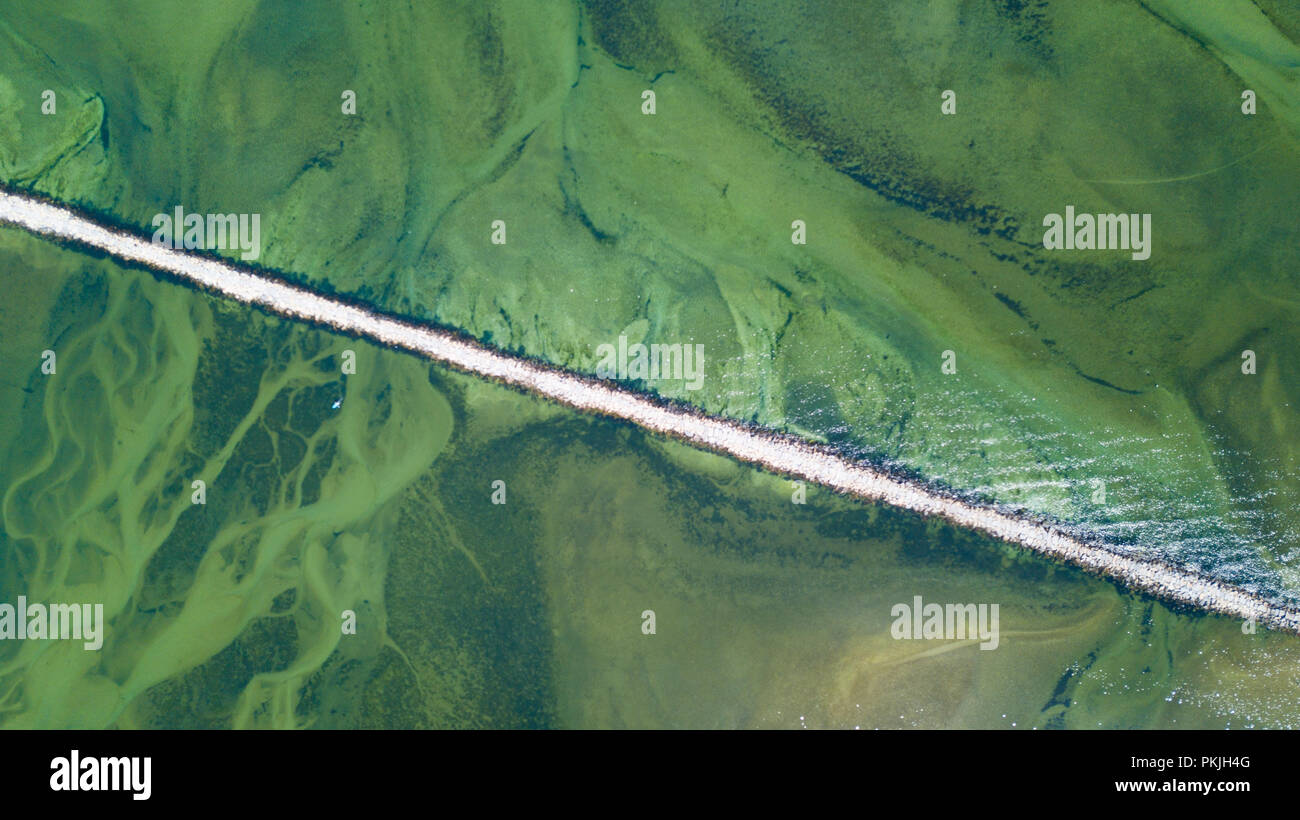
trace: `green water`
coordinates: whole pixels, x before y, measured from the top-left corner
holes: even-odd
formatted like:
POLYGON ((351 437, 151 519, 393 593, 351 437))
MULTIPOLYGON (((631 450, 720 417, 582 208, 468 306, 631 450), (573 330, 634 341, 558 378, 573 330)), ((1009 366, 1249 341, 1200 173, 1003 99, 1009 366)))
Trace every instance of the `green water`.
POLYGON ((1236 620, 1172 611, 1080 573, 932 521, 810 489, 802 506, 785 480, 400 355, 264 316, 7 230, 0 231, 0 265, 7 280, 55 306, 26 336, 8 336, 8 371, 22 374, 0 484, 3 509, 1 600, 103 601, 110 626, 101 652, 52 641, 0 642, 0 718, 5 726, 78 727, 897 727, 1288 726, 1294 722, 1299 641, 1278 634, 1243 635, 1236 620), (914 597, 1001 605, 998 650, 981 651, 974 641, 908 641, 890 637, 891 607, 914 597), (57 373, 41 374, 38 351, 52 337, 59 351, 57 373), (207 481, 206 505, 191 504, 190 480, 207 481), (344 350, 356 353, 356 374, 339 373, 344 350), (356 614, 356 634, 340 630, 344 609, 356 614), (655 634, 642 634, 643 611, 655 611, 655 634), (505 482, 505 504, 491 503, 495 481, 505 482))
POLYGON ((1295 600, 1297 380, 1288 376, 1300 287, 1294 267, 1298 191, 1295 14, 1283 4, 1232 3, 1211 14, 1195 3, 1129 4, 899 4, 829 3, 793 14, 781 3, 722 4, 516 3, 398 8, 323 2, 306 14, 287 3, 228 4, 181 16, 145 2, 107 20, 86 2, 16 4, 3 21, 3 93, 9 96, 4 177, 142 226, 179 204, 194 212, 261 213, 265 263, 395 310, 457 326, 495 344, 590 372, 599 345, 617 340, 702 344, 707 356, 705 388, 693 393, 670 381, 648 387, 722 413, 784 427, 903 463, 942 483, 1078 523, 1115 542, 1295 600), (1041 217, 1070 205, 1092 212, 1153 213, 1153 258, 1141 263, 1107 250, 1064 255, 1041 248, 1041 217), (36 114, 42 88, 62 100, 57 118, 36 114), (1239 95, 1249 85, 1258 93, 1258 114, 1242 115, 1239 95), (940 114, 940 91, 957 90, 957 116, 940 114), (808 224, 808 245, 789 242, 794 218, 808 224), (1259 357, 1254 378, 1238 372, 1246 348, 1259 357), (341 113, 342 89, 358 93, 356 116, 341 113), (507 244, 489 242, 495 219, 507 222, 507 244), (641 114, 641 92, 658 94, 655 116, 641 114), (957 374, 940 371, 943 350, 957 355, 957 374))
MULTIPOLYGON (((84 206, 147 234, 156 212, 260 213, 263 264, 392 310, 461 328, 490 343, 591 372, 605 342, 696 343, 706 352, 703 389, 665 381, 647 389, 903 464, 949 486, 1059 517, 1128 547, 1295 601, 1300 387, 1289 362, 1297 345, 1298 18, 1288 4, 1106 3, 826 3, 793 12, 786 3, 387 4, 248 2, 198 6, 134 1, 107 18, 96 2, 11 2, 0 17, 0 180, 84 206), (1043 250, 1040 219, 1069 205, 1091 212, 1152 213, 1153 256, 1043 250), (1241 114, 1242 89, 1258 93, 1258 113, 1241 114), (357 91, 357 115, 339 110, 342 90, 357 91), (940 92, 952 88, 958 114, 940 114, 940 92), (807 222, 807 245, 791 244, 792 220, 807 222), (57 114, 40 114, 43 89, 56 92, 57 114), (1244 349, 1258 354, 1258 373, 1241 374, 1244 349), (490 242, 495 219, 507 222, 507 244, 490 242), (645 89, 657 93, 655 115, 641 113, 645 89)), ((784 483, 347 340, 300 329, 4 232, 0 338, 12 363, 1 380, 6 589, 92 594, 116 613, 102 660, 70 649, 7 646, 0 713, 9 725, 796 725, 1286 725, 1294 720, 1294 640, 1164 608, 994 544, 812 493, 799 508, 784 483), (889 639, 889 607, 913 597, 1001 602, 1004 642, 997 651, 889 639), (213 486, 201 512, 188 502, 192 476, 213 486), (356 376, 340 377, 338 355, 365 350, 356 376), (46 347, 60 354, 54 380, 35 370, 46 347), (358 635, 339 635, 340 610, 358 612, 358 635), (640 634, 641 610, 656 610, 658 634, 640 634), (504 508, 487 501, 497 478, 509 488, 504 508)))

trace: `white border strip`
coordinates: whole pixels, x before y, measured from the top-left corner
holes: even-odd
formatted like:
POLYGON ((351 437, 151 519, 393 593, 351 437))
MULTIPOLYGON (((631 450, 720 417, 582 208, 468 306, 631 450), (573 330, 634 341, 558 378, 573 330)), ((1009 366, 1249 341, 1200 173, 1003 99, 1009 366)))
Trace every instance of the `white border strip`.
POLYGON ((230 263, 157 245, 126 232, 109 229, 66 208, 0 189, 0 220, 34 233, 95 248, 122 260, 141 264, 247 304, 257 305, 284 316, 331 327, 477 374, 514 385, 581 410, 618 417, 660 434, 674 436, 700 447, 861 498, 945 519, 1125 583, 1154 596, 1300 634, 1300 612, 1277 605, 1237 587, 1161 563, 1119 555, 1098 544, 1090 544, 1051 527, 992 508, 949 497, 797 439, 667 405, 648 396, 495 350, 443 330, 413 325, 269 278, 230 263))

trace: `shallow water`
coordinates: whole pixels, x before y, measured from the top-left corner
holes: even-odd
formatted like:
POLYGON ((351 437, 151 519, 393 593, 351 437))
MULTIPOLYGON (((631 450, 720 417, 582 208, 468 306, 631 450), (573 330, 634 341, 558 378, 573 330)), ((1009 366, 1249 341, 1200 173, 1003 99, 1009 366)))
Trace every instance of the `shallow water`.
MULTIPOLYGON (((108 20, 82 2, 12 3, 0 29, 0 176, 148 231, 155 212, 259 212, 265 265, 574 369, 594 370, 598 346, 618 340, 704 345, 704 388, 669 381, 647 387, 715 411, 831 441, 873 460, 893 459, 939 483, 1060 518, 1112 542, 1296 603, 1299 381, 1288 374, 1300 297, 1295 271, 1297 175, 1294 16, 1278 3, 1210 17, 1183 3, 1039 6, 931 4, 927 16, 886 4, 828 4, 795 15, 783 4, 493 5, 359 11, 343 3, 305 18, 287 3, 226 4, 179 18, 141 3, 108 20), (1085 211, 1152 213, 1153 256, 1043 250, 1039 220, 1070 203, 1085 211), (57 90, 60 115, 38 115, 41 89, 57 90), (358 90, 358 116, 340 114, 341 89, 358 90), (944 88, 958 91, 958 116, 938 113, 944 88), (1238 109, 1247 82, 1260 96, 1256 116, 1238 109), (791 220, 807 222, 808 245, 791 244, 791 220), (490 243, 492 220, 508 222, 508 244, 490 243), (644 89, 658 93, 655 116, 640 113, 644 89), (1258 373, 1241 374, 1244 349, 1258 354, 1258 373)), ((4 713, 12 725, 535 725, 798 725, 979 725, 1286 725, 1292 708, 1291 638, 1242 635, 1239 623, 1169 611, 1001 546, 812 493, 799 509, 782 483, 534 402, 379 351, 364 379, 341 380, 331 356, 356 343, 298 329, 4 232, 3 339, 15 363, 4 383, 6 582, 93 589, 119 612, 119 643, 93 673, 84 657, 6 659, 26 702, 4 713), (996 653, 889 639, 889 606, 913 597, 1002 602, 1005 643, 996 653), (239 494, 216 493, 200 525, 181 481, 207 465, 239 494), (331 634, 343 599, 383 627, 349 642, 331 634), (61 351, 58 388, 29 369, 47 346, 61 351), (483 509, 491 474, 513 487, 506 510, 483 509), (666 626, 644 637, 636 615, 649 607, 666 626), (839 536, 815 520, 863 520, 839 536), (987 563, 1029 568, 1014 584, 987 563)))
POLYGON ((608 420, 594 419, 369 345, 301 328, 6 230, 0 233, 4 270, 16 284, 59 283, 55 309, 41 335, 59 339, 59 371, 48 376, 28 366, 19 424, 0 473, 4 507, 2 599, 104 601, 110 625, 100 653, 64 642, 2 642, 0 674, 4 726, 176 726, 967 727, 1289 726, 1294 720, 1298 639, 1265 631, 1246 636, 1236 620, 1170 610, 1104 582, 934 521, 806 488, 806 504, 795 504, 791 483, 608 420), (976 641, 901 641, 891 637, 892 608, 919 595, 927 601, 999 604, 998 650, 982 651, 976 641), (207 477, 207 504, 191 504, 189 479, 207 477), (355 376, 336 372, 348 349, 358 354, 355 376), (356 635, 339 633, 344 609, 357 615, 356 635), (655 634, 641 631, 645 610, 655 612, 655 634), (505 504, 491 503, 496 481, 504 482, 505 504))

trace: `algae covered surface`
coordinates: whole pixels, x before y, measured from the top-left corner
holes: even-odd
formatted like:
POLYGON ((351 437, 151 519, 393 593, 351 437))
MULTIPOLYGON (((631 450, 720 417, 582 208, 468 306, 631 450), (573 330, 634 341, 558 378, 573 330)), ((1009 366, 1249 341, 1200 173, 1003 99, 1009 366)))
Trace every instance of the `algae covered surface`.
MULTIPOLYGON (((1288 3, 817 3, 317 3, 129 4, 109 17, 93 2, 10 3, 0 17, 0 183, 67 202, 146 235, 170 212, 259 214, 261 264, 313 287, 457 329, 509 351, 595 374, 605 345, 698 345, 702 380, 633 378, 633 385, 717 413, 822 440, 960 492, 1050 516, 1124 550, 1199 571, 1294 605, 1300 534, 1297 219, 1300 202, 1300 18, 1288 3), (1150 254, 1044 248, 1043 217, 1070 207, 1086 213, 1151 214, 1150 254)), ((1165 605, 938 522, 847 500, 790 482, 361 342, 283 321, 6 229, 0 232, 6 374, 0 381, 0 599, 102 601, 108 621, 102 651, 62 642, 0 642, 0 718, 6 726, 347 726, 1018 727, 1293 726, 1297 639, 1165 605), (891 607, 924 600, 999 603, 1002 633, 996 652, 967 641, 895 640, 891 607), (41 372, 42 351, 58 353, 57 372, 41 372)))

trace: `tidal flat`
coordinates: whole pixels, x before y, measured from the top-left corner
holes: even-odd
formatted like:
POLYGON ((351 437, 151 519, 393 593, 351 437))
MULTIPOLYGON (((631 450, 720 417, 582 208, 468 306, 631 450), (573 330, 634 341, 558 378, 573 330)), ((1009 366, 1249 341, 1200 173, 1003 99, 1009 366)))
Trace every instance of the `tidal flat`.
MULTIPOLYGON (((1300 292, 1295 263, 1300 172, 1296 11, 1281 3, 928 4, 826 3, 793 14, 785 3, 435 3, 406 8, 324 3, 308 18, 281 2, 209 4, 184 18, 139 1, 109 19, 72 0, 10 4, 0 22, 0 178, 147 232, 159 212, 260 214, 262 263, 305 282, 581 372, 596 373, 602 344, 698 345, 705 354, 700 390, 667 380, 643 389, 900 465, 941 485, 1070 522, 1125 549, 1299 603, 1300 381, 1293 374, 1300 292), (1150 215, 1150 255, 1044 248, 1042 218, 1065 211, 1150 215), (55 90, 59 114, 41 115, 42 90, 55 90), (339 110, 346 89, 356 92, 355 116, 339 110), (1258 95, 1257 113, 1242 113, 1245 88, 1258 95)), ((13 362, 2 384, 5 594, 86 584, 117 614, 102 659, 8 650, 0 713, 9 725, 1282 726, 1295 723, 1295 640, 1133 597, 1111 585, 943 526, 808 491, 807 505, 792 504, 789 483, 348 340, 287 324, 3 231, 2 339, 13 362), (1000 647, 892 640, 889 607, 917 596, 1002 606, 1000 647), (200 516, 182 479, 206 469, 213 492, 200 516), (336 608, 380 626, 339 641, 336 608), (365 348, 357 377, 339 378, 337 354, 365 348), (39 353, 60 351, 58 381, 42 381, 39 353), (657 634, 641 634, 639 613, 655 610, 657 634), (494 480, 506 482, 507 504, 489 504, 494 480)))
POLYGON ((0 599, 103 601, 108 628, 99 652, 66 642, 0 641, 0 718, 7 727, 643 727, 1283 727, 1294 723, 1300 639, 1262 629, 1248 636, 1236 620, 1171 609, 1106 582, 942 523, 791 482, 608 419, 594 418, 411 357, 274 318, 5 229, 0 231, 0 264, 10 280, 56 288, 47 322, 11 339, 25 354, 54 337, 61 354, 54 375, 28 365, 19 408, 4 431, 0 599), (978 640, 898 641, 891 632, 895 605, 915 599, 999 604, 997 651, 981 651, 978 640), (194 503, 193 478, 206 480, 204 504, 194 503), (355 617, 356 631, 340 630, 342 612, 355 617), (349 350, 357 372, 339 374, 349 350))

